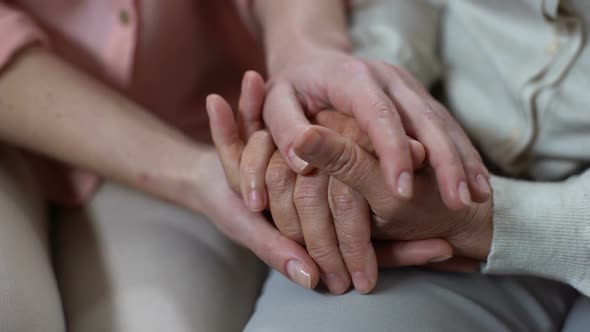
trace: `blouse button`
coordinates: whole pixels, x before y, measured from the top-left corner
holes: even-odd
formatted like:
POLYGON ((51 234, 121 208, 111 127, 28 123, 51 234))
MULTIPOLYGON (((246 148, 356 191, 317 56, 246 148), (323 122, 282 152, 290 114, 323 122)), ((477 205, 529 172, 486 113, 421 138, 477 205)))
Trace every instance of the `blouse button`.
POLYGON ((510 134, 510 140, 509 138, 510 143, 515 144, 519 142, 522 136, 522 132, 520 129, 516 128, 512 130, 510 134))
POLYGON ((130 21, 130 18, 129 11, 125 9, 121 9, 118 14, 119 22, 123 25, 128 25, 130 21))
POLYGON ((556 40, 546 45, 545 51, 550 55, 555 55, 559 50, 561 46, 559 41, 557 40, 556 40))

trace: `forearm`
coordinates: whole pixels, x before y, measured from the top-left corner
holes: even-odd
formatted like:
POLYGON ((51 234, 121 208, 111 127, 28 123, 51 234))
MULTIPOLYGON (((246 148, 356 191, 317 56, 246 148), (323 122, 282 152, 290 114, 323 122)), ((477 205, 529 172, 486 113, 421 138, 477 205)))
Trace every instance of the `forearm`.
POLYGON ((194 144, 171 127, 167 126, 146 112, 142 108, 106 86, 75 69, 51 54, 39 49, 29 49, 18 56, 0 75, 0 139, 10 144, 34 151, 94 172, 100 175, 126 184, 165 199, 178 202, 187 183, 192 183, 198 174, 196 167, 200 154, 205 148, 194 144))
POLYGON ((254 0, 253 10, 261 28, 262 38, 265 48, 269 72, 273 72, 280 69, 292 57, 304 53, 310 48, 321 47, 331 48, 351 52, 351 43, 348 36, 346 6, 347 1, 341 0, 302 0, 298 1, 286 0, 254 0))

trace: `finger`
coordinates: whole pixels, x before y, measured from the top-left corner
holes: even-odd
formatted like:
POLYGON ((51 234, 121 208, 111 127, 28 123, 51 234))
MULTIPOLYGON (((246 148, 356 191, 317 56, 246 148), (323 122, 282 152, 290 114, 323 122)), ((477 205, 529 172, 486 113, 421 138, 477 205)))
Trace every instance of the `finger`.
MULTIPOLYGON (((366 66, 362 66, 357 69, 359 77, 367 77, 367 79, 354 82, 342 82, 338 88, 345 94, 338 94, 331 99, 340 101, 342 106, 349 106, 350 110, 360 124, 362 130, 367 133, 379 158, 385 180, 390 190, 399 198, 410 199, 413 194, 413 167, 407 138, 403 123, 396 106, 382 88, 374 81, 372 71, 366 66)), ((336 104, 336 109, 341 109, 336 104)))
POLYGON ((451 134, 451 138, 453 141, 459 154, 461 160, 468 180, 468 185, 473 201, 480 203, 486 202, 490 198, 492 193, 489 181, 490 174, 484 164, 480 155, 468 138, 462 131, 458 131, 451 134))
POLYGON ((329 203, 338 241, 339 248, 355 288, 359 293, 364 294, 369 293, 376 286, 378 270, 377 261, 371 240, 371 223, 369 206, 362 196, 348 187, 338 180, 331 178, 329 188, 330 196, 329 203))
POLYGON ((264 121, 268 128, 281 154, 287 161, 292 170, 300 174, 308 174, 312 169, 308 163, 300 159, 294 152, 292 148, 293 140, 310 124, 292 88, 286 84, 278 84, 269 88, 266 101, 264 107, 263 115, 264 121))
POLYGON ((265 93, 265 83, 261 75, 254 71, 247 71, 244 75, 242 82, 241 92, 238 107, 238 127, 241 137, 246 140, 257 131, 264 128, 264 124, 262 118, 262 111, 264 103, 265 93))
POLYGON ((453 257, 453 258, 443 262, 434 263, 427 265, 430 267, 437 270, 447 272, 461 272, 466 273, 479 271, 481 265, 480 261, 462 257, 453 257))
POLYGON ((395 97, 405 110, 422 110, 422 112, 412 111, 408 111, 407 115, 413 125, 416 129, 416 137, 426 148, 430 166, 434 169, 443 201, 447 207, 454 210, 458 210, 469 206, 472 202, 472 200, 462 162, 454 144, 451 140, 440 119, 438 119, 433 106, 415 93, 404 86, 400 87, 395 88, 395 97))
MULTIPOLYGON (((369 138, 360 128, 354 118, 338 112, 330 111, 321 111, 312 119, 312 123, 324 127, 328 128, 351 140, 357 144, 367 152, 373 152, 374 150, 369 138)), ((412 164, 414 165, 414 169, 418 169, 425 164, 426 152, 423 145, 419 142, 407 136, 409 143, 410 151, 412 159, 412 164)))
POLYGON ((221 97, 217 95, 208 95, 206 102, 206 106, 211 130, 212 138, 221 160, 226 177, 231 188, 236 192, 240 192, 240 178, 239 180, 241 154, 244 148, 244 143, 239 137, 237 128, 231 108, 227 102, 221 97))
POLYGON ((409 143, 414 170, 416 170, 420 169, 425 165, 426 161, 426 151, 423 145, 419 142, 415 140, 408 137, 409 139, 409 143))
POLYGON ((275 151, 270 160, 265 176, 265 180, 268 193, 269 207, 274 223, 281 233, 288 238, 302 244, 304 243, 303 234, 295 206, 293 202, 293 192, 295 187, 296 173, 294 173, 278 151, 275 151))
POLYGON ((414 266, 423 265, 431 263, 446 261, 452 257, 453 253, 453 248, 447 241, 440 239, 430 239, 426 240, 404 241, 379 242, 375 245, 375 249, 380 267, 391 267, 414 266))
POLYGON ((316 172, 309 175, 298 175, 293 198, 301 224, 307 250, 318 266, 320 270, 322 280, 333 294, 343 294, 350 286, 350 278, 345 264, 341 255, 328 201, 327 202, 329 177, 316 172))
POLYGON ((306 288, 315 288, 318 283, 320 274, 316 264, 303 247, 297 243, 281 235, 277 229, 272 226, 260 213, 254 213, 247 210, 247 209, 238 198, 234 197, 226 197, 229 209, 234 208, 239 210, 234 215, 243 216, 234 222, 228 225, 218 225, 223 233, 233 240, 243 245, 251 250, 257 256, 269 266, 281 273, 291 280, 306 288))
POLYGON ((377 211, 381 208, 388 208, 387 203, 391 201, 376 158, 360 148, 359 146, 326 128, 311 125, 294 143, 294 149, 300 157, 319 169, 337 179, 358 192, 366 198, 372 208, 377 211))
POLYGON ((396 100, 404 114, 410 131, 414 133, 416 138, 425 146, 430 166, 434 169, 443 201, 448 208, 458 210, 470 206, 472 202, 471 194, 468 185, 461 158, 455 146, 450 137, 445 121, 440 114, 439 104, 404 71, 397 69, 395 75, 389 75, 389 94, 396 100))
POLYGON ((265 175, 271 157, 275 150, 275 146, 269 133, 265 130, 259 130, 252 134, 243 151, 240 166, 240 172, 241 192, 246 204, 251 211, 256 212, 261 212, 267 207, 268 201, 267 192, 265 182, 265 175))

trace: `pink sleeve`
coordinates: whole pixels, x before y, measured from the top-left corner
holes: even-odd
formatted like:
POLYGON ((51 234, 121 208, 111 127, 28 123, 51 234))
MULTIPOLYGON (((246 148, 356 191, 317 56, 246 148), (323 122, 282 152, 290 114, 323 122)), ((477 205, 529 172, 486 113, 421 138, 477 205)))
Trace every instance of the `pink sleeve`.
POLYGON ((34 43, 39 43, 46 46, 48 45, 47 37, 39 28, 35 23, 32 18, 22 11, 1 1, 0 4, 0 70, 8 63, 15 54, 23 48, 34 43))
MULTIPOLYGON (((257 38, 259 38, 260 28, 252 12, 252 4, 254 0, 234 0, 240 16, 242 20, 250 32, 257 38)), ((366 0, 342 0, 349 7, 351 7, 358 3, 364 2, 366 0)))
POLYGON ((259 34, 260 32, 258 24, 252 12, 252 6, 253 0, 234 0, 236 6, 239 14, 243 22, 246 26, 252 35, 258 39, 260 37, 259 34))

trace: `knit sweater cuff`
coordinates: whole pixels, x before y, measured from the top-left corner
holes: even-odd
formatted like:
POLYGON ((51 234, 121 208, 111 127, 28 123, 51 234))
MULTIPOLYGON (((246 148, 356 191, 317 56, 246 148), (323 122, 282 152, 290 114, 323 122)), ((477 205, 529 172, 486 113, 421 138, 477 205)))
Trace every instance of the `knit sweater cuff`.
POLYGON ((589 175, 578 179, 557 183, 528 182, 492 177, 492 186, 494 190, 494 231, 492 248, 482 272, 493 274, 512 274, 535 275, 566 282, 586 294, 590 294, 589 269, 590 263, 590 191, 588 187, 589 175))

